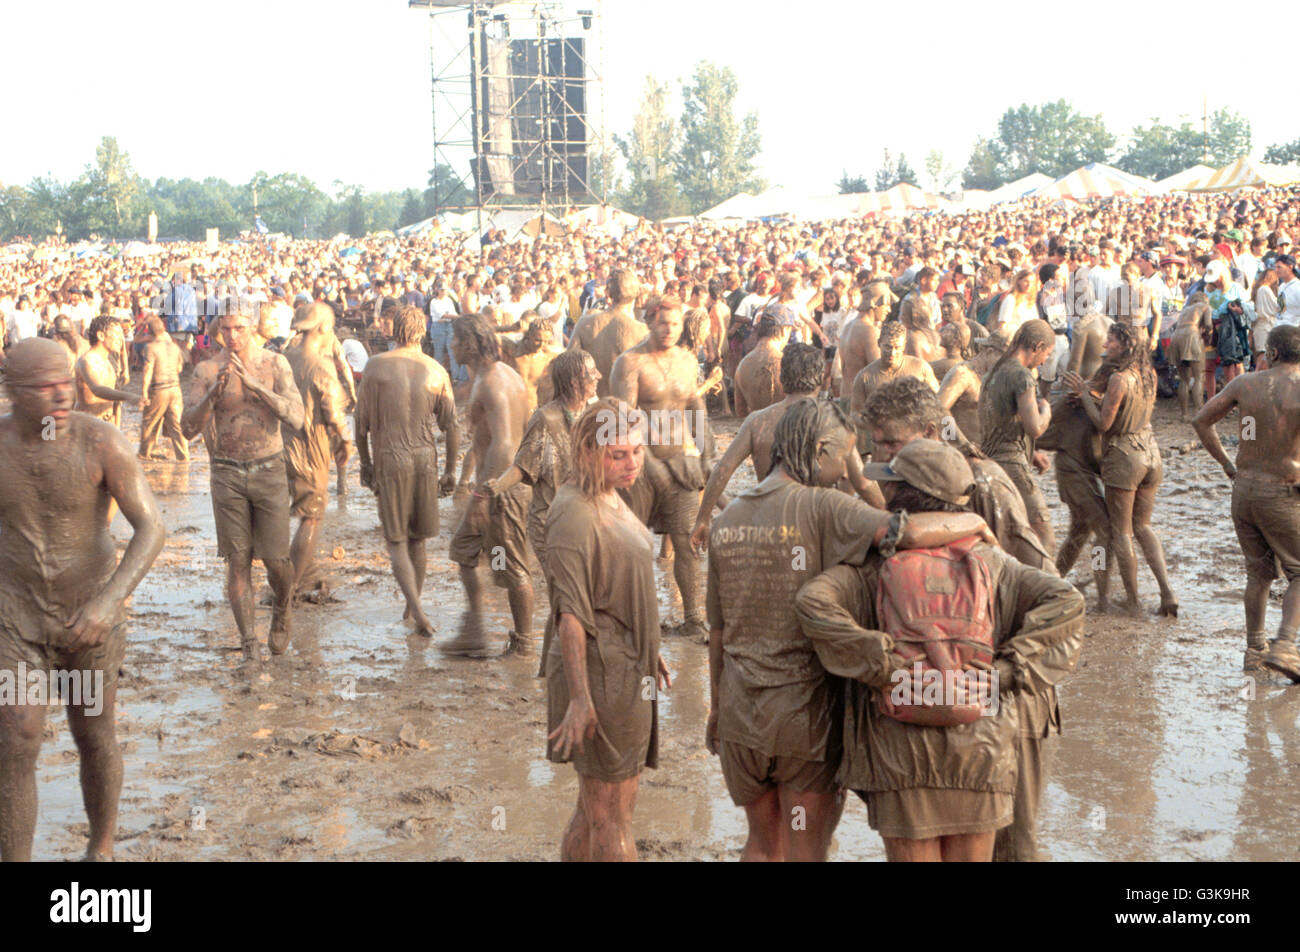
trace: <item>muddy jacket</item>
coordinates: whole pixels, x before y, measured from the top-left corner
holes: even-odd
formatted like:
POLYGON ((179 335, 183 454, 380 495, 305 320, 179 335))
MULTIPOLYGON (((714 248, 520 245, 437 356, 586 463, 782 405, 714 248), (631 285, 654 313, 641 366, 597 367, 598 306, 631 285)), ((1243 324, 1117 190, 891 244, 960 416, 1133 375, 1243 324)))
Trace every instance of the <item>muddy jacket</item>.
POLYGON ((881 558, 873 552, 862 567, 836 566, 805 584, 796 597, 796 610, 802 630, 812 642, 823 667, 832 674, 848 678, 840 782, 850 789, 881 792, 921 787, 1014 793, 1017 776, 1016 753, 1021 705, 1015 701, 1018 691, 1042 695, 1074 669, 1083 644, 1084 597, 1065 580, 1023 565, 1000 551, 981 544, 975 550, 989 567, 993 589, 999 687, 997 713, 961 727, 939 728, 908 725, 882 715, 876 706, 880 690, 889 691, 896 660, 890 635, 877 629, 875 601, 881 558))

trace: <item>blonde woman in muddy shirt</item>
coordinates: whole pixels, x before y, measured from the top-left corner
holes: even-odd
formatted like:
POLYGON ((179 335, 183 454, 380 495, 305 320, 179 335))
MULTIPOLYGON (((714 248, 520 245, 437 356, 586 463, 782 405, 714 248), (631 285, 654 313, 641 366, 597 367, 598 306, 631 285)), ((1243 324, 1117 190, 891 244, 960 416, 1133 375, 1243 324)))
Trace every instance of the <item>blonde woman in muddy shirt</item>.
MULTIPOLYGON (((154 496, 130 446, 114 426, 73 411, 73 378, 60 343, 33 337, 17 344, 8 352, 4 383, 14 409, 0 420, 0 672, 12 687, 24 665, 28 676, 17 684, 28 693, 33 675, 77 672, 82 677, 80 700, 68 706, 69 728, 81 757, 81 785, 89 822, 88 860, 112 858, 123 767, 115 732, 116 681, 126 648, 126 600, 146 574, 163 545, 165 533, 154 496), (106 517, 111 504, 119 505, 134 532, 119 562, 106 517)), ((35 772, 47 705, 14 703, 12 694, 0 707, 0 861, 30 860, 37 814, 35 772)))
POLYGON ((1101 468, 1114 549, 1127 595, 1125 609, 1136 618, 1142 615, 1137 593, 1137 564, 1133 544, 1135 535, 1161 591, 1160 615, 1177 616, 1178 604, 1168 581, 1162 547, 1150 523, 1156 492, 1162 477, 1161 455, 1150 424, 1156 397, 1156 373, 1151 366, 1144 332, 1130 324, 1116 323, 1110 327, 1106 347, 1106 360, 1098 377, 1088 384, 1075 374, 1067 374, 1065 386, 1074 392, 1105 442, 1101 468))
MULTIPOLYGON (((825 860, 844 801, 835 777, 840 762, 840 688, 819 662, 813 646, 803 635, 794 614, 794 596, 802 585, 822 570, 840 562, 858 562, 890 532, 890 516, 832 488, 845 474, 856 444, 849 418, 834 404, 805 398, 790 407, 777 426, 772 449, 773 470, 758 486, 738 496, 714 521, 709 540, 708 599, 711 701, 705 746, 720 756, 724 778, 734 803, 745 809, 750 830, 741 860, 825 860), (805 810, 806 828, 792 831, 788 818, 797 807, 805 810)), ((972 514, 921 518, 895 528, 896 543, 905 547, 940 545, 978 532, 992 538, 983 520, 972 514)))
POLYGON ((578 803, 561 840, 562 861, 634 861, 637 855, 631 824, 641 770, 658 764, 657 692, 671 686, 668 670, 659 654, 660 635, 652 534, 617 493, 635 483, 645 459, 645 432, 637 420, 629 421, 626 409, 607 397, 589 407, 573 425, 572 478, 558 489, 547 518, 545 567, 551 610, 544 637, 540 672, 547 682, 547 758, 555 763, 572 763, 579 777, 578 803))

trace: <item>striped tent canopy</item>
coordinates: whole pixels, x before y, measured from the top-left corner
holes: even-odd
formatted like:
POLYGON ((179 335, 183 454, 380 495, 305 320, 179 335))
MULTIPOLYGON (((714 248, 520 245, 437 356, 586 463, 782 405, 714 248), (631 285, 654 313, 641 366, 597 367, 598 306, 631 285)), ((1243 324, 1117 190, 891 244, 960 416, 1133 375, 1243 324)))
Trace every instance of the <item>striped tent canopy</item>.
POLYGON ((947 207, 947 203, 940 197, 926 192, 916 186, 905 183, 900 183, 883 192, 861 195, 859 209, 861 214, 895 214, 918 210, 938 210, 947 207))
POLYGON ((1033 192, 1033 197, 1066 198, 1077 200, 1118 196, 1140 196, 1155 193, 1158 189, 1154 182, 1101 163, 1094 162, 1080 168, 1033 192))
POLYGON ((1165 192, 1194 189, 1201 184, 1213 174, 1215 170, 1207 166, 1198 164, 1187 169, 1169 176, 1156 182, 1156 186, 1161 192, 1165 192))
POLYGON ((1215 192, 1232 191, 1240 188, 1278 186, 1300 183, 1300 169, 1295 166, 1271 165, 1260 162, 1255 162, 1243 156, 1231 164, 1214 172, 1208 178, 1188 190, 1198 192, 1215 192))

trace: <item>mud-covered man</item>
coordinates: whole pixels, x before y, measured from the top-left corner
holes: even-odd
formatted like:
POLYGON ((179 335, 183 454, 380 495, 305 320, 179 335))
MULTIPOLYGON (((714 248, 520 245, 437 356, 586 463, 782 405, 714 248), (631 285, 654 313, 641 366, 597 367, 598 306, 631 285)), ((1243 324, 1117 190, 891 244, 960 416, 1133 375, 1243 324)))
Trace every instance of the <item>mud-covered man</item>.
POLYGON ((273 654, 283 654, 289 646, 293 567, 290 557, 290 499, 281 426, 291 431, 303 427, 304 409, 291 367, 282 355, 254 346, 255 324, 236 298, 226 299, 219 322, 225 348, 216 358, 200 363, 191 379, 181 426, 190 440, 209 426, 211 468, 210 485, 219 554, 227 563, 227 595, 238 627, 246 663, 261 659, 256 635, 251 575, 254 556, 263 561, 273 593, 273 615, 268 643, 273 654))
POLYGON ((152 317, 146 324, 150 337, 144 348, 144 365, 141 381, 142 394, 141 409, 142 415, 141 438, 138 454, 141 459, 152 458, 154 445, 161 434, 171 442, 177 460, 189 460, 188 442, 181 429, 183 406, 180 377, 186 361, 183 353, 167 332, 162 318, 152 317))
POLYGON ((113 358, 122 354, 124 339, 120 324, 109 315, 100 315, 91 322, 88 332, 91 347, 76 361, 76 409, 103 421, 119 425, 118 407, 121 402, 136 404, 141 401, 132 394, 116 389, 118 382, 118 368, 113 358))
POLYGON ((1267 340, 1268 369, 1235 377, 1198 412, 1193 424, 1203 444, 1233 481, 1232 518, 1246 563, 1247 579, 1244 600, 1247 633, 1246 670, 1258 669, 1261 663, 1300 683, 1300 656, 1295 643, 1300 622, 1300 478, 1300 327, 1282 324, 1270 331, 1267 340), (1266 645, 1264 631, 1269 590, 1280 569, 1287 582, 1276 639, 1266 645), (1228 457, 1214 426, 1236 407, 1240 409, 1241 436, 1235 465, 1228 457))
POLYGON ((439 535, 438 496, 450 494, 455 484, 454 470, 460 444, 452 385, 443 364, 424 354, 420 344, 425 330, 421 311, 404 304, 394 318, 395 349, 368 360, 358 394, 355 421, 362 484, 375 492, 387 550, 394 574, 407 604, 404 615, 421 635, 432 637, 435 628, 419 605, 427 564, 425 540, 439 535), (447 451, 440 480, 435 425, 445 434, 447 451))
MULTIPOLYGON (((149 569, 164 543, 164 529, 154 496, 128 443, 112 425, 73 411, 73 380, 63 347, 52 341, 33 337, 14 346, 7 355, 4 382, 14 410, 0 421, 0 674, 26 692, 32 674, 53 678, 56 674, 79 675, 80 697, 69 697, 68 724, 81 757, 81 784, 89 821, 88 859, 110 859, 113 851, 123 767, 115 732, 116 680, 126 650, 126 601, 149 569), (117 504, 134 532, 120 562, 106 524, 110 502, 117 504), (28 676, 18 680, 21 664, 28 676)), ((11 698, 0 704, 0 860, 30 860, 36 820, 36 767, 46 715, 46 704, 18 704, 11 698)))
POLYGON ((483 484, 507 471, 512 465, 529 416, 527 388, 519 374, 500 360, 499 342, 494 329, 487 319, 474 315, 457 317, 453 324, 452 351, 458 363, 468 368, 473 382, 469 400, 467 425, 471 442, 464 474, 473 466, 476 481, 468 507, 449 548, 449 557, 459 565, 469 605, 458 637, 441 645, 443 652, 479 658, 490 652, 487 637, 482 625, 482 593, 478 567, 481 557, 486 556, 498 585, 507 588, 513 624, 508 652, 528 652, 532 649, 534 592, 527 566, 527 514, 531 498, 531 488, 522 484, 494 497, 483 484))

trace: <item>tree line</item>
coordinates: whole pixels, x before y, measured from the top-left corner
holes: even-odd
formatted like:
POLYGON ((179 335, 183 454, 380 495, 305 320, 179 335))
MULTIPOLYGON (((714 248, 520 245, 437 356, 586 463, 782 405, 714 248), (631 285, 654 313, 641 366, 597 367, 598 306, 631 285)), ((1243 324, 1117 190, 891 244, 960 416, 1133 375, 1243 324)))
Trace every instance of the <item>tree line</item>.
MULTIPOLYGON (((962 188, 991 190, 1036 171, 1057 178, 1091 162, 1107 163, 1132 174, 1158 180, 1198 164, 1220 168, 1251 152, 1251 124, 1244 116, 1225 108, 1214 111, 1203 126, 1184 121, 1175 126, 1154 118, 1120 138, 1108 129, 1102 115, 1085 115, 1063 98, 1054 102, 1008 108, 1001 117, 994 135, 978 137, 963 169, 949 165, 941 152, 934 150, 926 157, 927 187, 938 192, 952 191, 959 179, 962 188)), ((904 182, 920 185, 919 177, 901 154, 896 161, 887 149, 872 181, 876 191, 904 182)), ((1300 138, 1293 142, 1270 146, 1263 159, 1268 163, 1300 162, 1300 138)), ((843 174, 837 186, 841 194, 869 190, 867 176, 843 174)))

